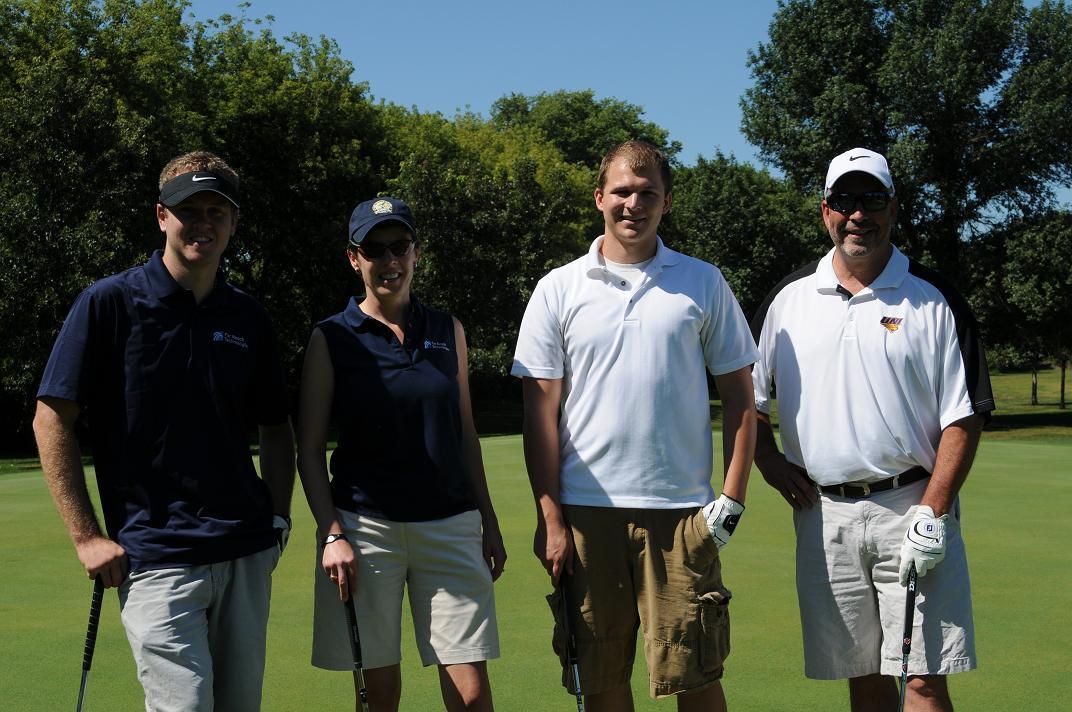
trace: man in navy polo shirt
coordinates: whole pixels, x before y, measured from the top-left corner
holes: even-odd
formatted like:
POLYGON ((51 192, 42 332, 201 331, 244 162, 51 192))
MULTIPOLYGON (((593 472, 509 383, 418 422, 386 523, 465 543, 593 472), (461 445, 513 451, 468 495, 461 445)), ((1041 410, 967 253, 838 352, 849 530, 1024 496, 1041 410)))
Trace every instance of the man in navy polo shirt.
POLYGON ((34 427, 46 481, 88 576, 118 589, 122 616, 149 710, 258 710, 260 703, 272 572, 285 544, 294 474, 294 448, 275 336, 265 310, 251 298, 228 284, 218 273, 220 259, 236 229, 238 217, 238 176, 217 155, 196 151, 174 159, 162 170, 156 216, 166 244, 145 264, 94 283, 76 299, 56 342, 40 385, 34 427), (107 535, 102 532, 88 494, 74 425, 81 415, 87 421, 107 535), (259 427, 261 476, 256 475, 247 436, 254 423, 259 427))
POLYGON ((903 255, 890 241, 898 206, 890 171, 883 155, 858 147, 832 159, 820 208, 834 246, 824 258, 791 274, 775 288, 757 313, 753 325, 761 356, 752 373, 759 416, 756 462, 766 481, 793 507, 796 533, 796 575, 808 678, 848 680, 853 711, 895 709, 899 700, 894 678, 901 670, 906 584, 913 567, 919 577, 905 703, 909 710, 952 710, 945 676, 976 667, 967 559, 961 535, 958 493, 971 467, 983 424, 994 404, 977 324, 965 300, 944 278, 903 255), (777 449, 770 423, 772 384, 776 386, 783 453, 777 449))

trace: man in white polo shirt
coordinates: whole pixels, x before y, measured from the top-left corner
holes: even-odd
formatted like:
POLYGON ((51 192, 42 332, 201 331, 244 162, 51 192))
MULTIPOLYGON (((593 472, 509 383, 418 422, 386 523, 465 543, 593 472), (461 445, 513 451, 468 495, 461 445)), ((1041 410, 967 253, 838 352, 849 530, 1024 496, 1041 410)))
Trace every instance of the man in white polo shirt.
POLYGON ((771 293, 756 314, 752 327, 762 355, 752 374, 759 417, 756 462, 765 479, 793 506, 797 541, 797 584, 804 641, 806 676, 819 679, 848 679, 852 710, 896 710, 898 694, 893 676, 900 674, 906 581, 913 566, 919 575, 906 704, 910 710, 952 710, 945 676, 976 667, 967 560, 959 529, 960 511, 957 495, 971 467, 984 421, 995 406, 975 320, 965 300, 945 279, 903 255, 889 240, 898 213, 894 185, 884 156, 858 147, 831 160, 825 183, 822 216, 835 247, 823 258, 789 275, 771 293), (776 446, 770 423, 772 385, 776 391, 783 455, 776 446))
POLYGON ((525 405, 524 447, 538 514, 534 550, 557 587, 550 599, 558 621, 554 645, 564 663, 563 684, 576 693, 578 689, 566 666, 561 614, 564 608, 577 644, 580 684, 590 711, 632 709, 630 682, 638 623, 643 628, 652 697, 678 696, 678 710, 724 710, 726 705, 720 682, 729 645, 728 612, 729 592, 722 584, 719 554, 741 515, 755 436, 755 416, 748 370, 758 354, 739 306, 717 267, 667 249, 657 234, 658 223, 671 206, 671 171, 665 156, 645 142, 629 141, 610 151, 601 164, 594 202, 604 216, 605 230, 584 256, 548 274, 535 287, 521 326, 512 373, 523 378, 525 405), (724 494, 716 500, 711 486, 712 444, 706 373, 714 374, 723 406, 724 494))

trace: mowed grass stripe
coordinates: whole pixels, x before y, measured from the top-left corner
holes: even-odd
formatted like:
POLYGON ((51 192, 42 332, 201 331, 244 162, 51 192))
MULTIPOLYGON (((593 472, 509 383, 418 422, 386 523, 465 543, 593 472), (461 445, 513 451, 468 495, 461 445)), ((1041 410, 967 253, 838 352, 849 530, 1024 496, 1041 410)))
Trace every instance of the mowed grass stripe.
MULTIPOLYGON (((963 527, 971 563, 980 670, 950 679, 958 709, 1064 710, 1062 681, 1072 662, 1070 573, 1072 521, 1067 515, 1072 503, 1072 438, 1041 441, 985 440, 963 494, 963 527)), ((6 536, 0 539, 0 560, 7 575, 0 589, 0 652, 6 662, 0 704, 4 710, 51 710, 72 707, 76 698, 91 587, 81 570, 37 470, 0 476, 6 536)), ((791 515, 787 504, 753 472, 746 513, 737 535, 724 553, 724 574, 733 594, 733 651, 727 665, 726 691, 733 710, 846 710, 845 683, 808 681, 803 677, 799 619, 795 593, 791 515)), ((550 617, 544 598, 549 582, 531 552, 535 516, 518 435, 482 440, 491 488, 510 557, 496 590, 503 657, 490 665, 497 708, 527 712, 571 709, 572 699, 562 690, 549 643, 550 617)), ((275 575, 264 705, 266 711, 352 708, 352 684, 347 674, 320 671, 309 665, 314 538, 313 525, 299 487, 296 491, 292 542, 275 575)), ((101 631, 88 689, 87 709, 140 710, 141 691, 120 622, 114 590, 108 592, 102 616, 101 631)), ((403 630, 404 711, 441 709, 436 671, 422 668, 412 641, 412 624, 406 619, 403 630)), ((638 710, 674 709, 673 703, 648 700, 642 648, 638 648, 634 684, 638 710)))

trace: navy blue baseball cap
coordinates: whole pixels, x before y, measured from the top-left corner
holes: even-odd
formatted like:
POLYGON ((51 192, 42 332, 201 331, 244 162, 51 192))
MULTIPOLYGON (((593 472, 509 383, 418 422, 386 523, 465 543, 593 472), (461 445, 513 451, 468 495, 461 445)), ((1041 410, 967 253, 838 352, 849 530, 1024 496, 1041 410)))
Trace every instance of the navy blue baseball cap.
POLYGON ((414 218, 410 209, 403 201, 389 197, 385 197, 365 201, 356 206, 349 219, 349 242, 354 245, 360 245, 367 235, 375 226, 387 221, 396 221, 401 223, 410 231, 415 241, 417 237, 414 218))
POLYGON ((167 181, 161 189, 158 201, 166 207, 174 207, 196 193, 204 191, 211 191, 223 196, 237 208, 239 207, 238 200, 238 188, 232 181, 216 173, 205 171, 193 171, 180 174, 167 181))

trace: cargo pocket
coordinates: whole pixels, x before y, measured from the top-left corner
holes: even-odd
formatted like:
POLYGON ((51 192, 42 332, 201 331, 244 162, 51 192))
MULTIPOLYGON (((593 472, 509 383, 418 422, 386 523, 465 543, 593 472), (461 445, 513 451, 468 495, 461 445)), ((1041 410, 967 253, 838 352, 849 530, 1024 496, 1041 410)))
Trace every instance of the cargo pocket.
POLYGON ((702 668, 705 675, 717 674, 720 678, 723 665, 730 652, 730 636, 729 603, 732 595, 726 588, 702 594, 699 598, 699 610, 701 634, 700 655, 702 668))

